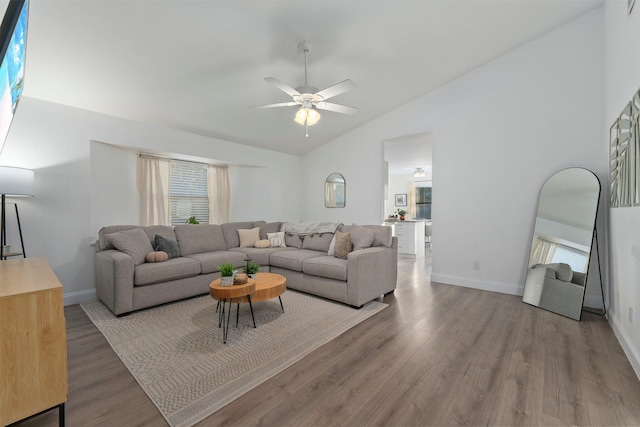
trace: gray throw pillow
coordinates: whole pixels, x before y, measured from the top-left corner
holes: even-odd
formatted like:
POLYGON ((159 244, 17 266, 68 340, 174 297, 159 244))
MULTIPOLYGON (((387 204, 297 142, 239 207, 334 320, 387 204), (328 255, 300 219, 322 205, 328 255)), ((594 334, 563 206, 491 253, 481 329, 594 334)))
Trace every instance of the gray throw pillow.
POLYGON ((181 256, 180 248, 177 241, 172 239, 166 238, 159 235, 155 235, 155 241, 156 251, 162 251, 167 253, 169 259, 179 257, 181 256))
POLYGON ((139 265, 145 262, 146 255, 154 250, 153 249, 148 237, 142 229, 138 228, 130 230, 122 231, 108 234, 108 239, 116 249, 127 254, 132 257, 135 265, 139 265))
POLYGON ((336 231, 335 235, 334 256, 341 259, 347 259, 348 255, 351 250, 352 243, 351 242, 351 233, 343 233, 339 231, 336 231))

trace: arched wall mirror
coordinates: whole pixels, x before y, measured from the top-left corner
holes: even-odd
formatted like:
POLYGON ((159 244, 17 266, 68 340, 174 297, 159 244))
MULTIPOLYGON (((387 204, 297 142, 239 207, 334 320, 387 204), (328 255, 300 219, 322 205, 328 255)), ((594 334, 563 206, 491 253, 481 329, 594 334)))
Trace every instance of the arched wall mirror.
POLYGON ((548 179, 540 191, 523 298, 523 302, 551 311, 576 320, 580 320, 582 309, 593 240, 596 217, 600 194, 600 181, 591 171, 581 168, 569 168, 558 172, 548 179))
POLYGON ((346 185, 344 177, 338 173, 332 173, 327 178, 325 182, 325 207, 330 208, 344 208, 346 203, 346 185))

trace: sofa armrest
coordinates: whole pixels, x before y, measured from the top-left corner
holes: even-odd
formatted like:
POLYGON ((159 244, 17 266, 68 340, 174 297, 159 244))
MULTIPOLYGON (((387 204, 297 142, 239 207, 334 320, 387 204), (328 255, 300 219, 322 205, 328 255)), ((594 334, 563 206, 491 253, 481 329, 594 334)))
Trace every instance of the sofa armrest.
POLYGON ((373 247, 357 250, 348 254, 347 261, 347 304, 358 307, 384 294, 391 292, 396 288, 397 278, 397 247, 373 247))
POLYGON ((104 250, 96 253, 95 260, 96 288, 97 296, 114 314, 119 315, 132 311, 133 307, 133 296, 134 264, 133 259, 128 255, 122 252, 115 250, 104 250))

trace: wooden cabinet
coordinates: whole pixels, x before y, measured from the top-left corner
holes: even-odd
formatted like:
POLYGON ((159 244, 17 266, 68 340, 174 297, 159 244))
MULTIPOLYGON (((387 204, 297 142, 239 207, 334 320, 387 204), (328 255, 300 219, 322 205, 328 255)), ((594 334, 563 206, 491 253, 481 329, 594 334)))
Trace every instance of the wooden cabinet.
POLYGON ((63 307, 63 288, 45 258, 26 258, 0 261, 0 425, 3 426, 57 406, 63 412, 68 390, 66 328, 63 307))
POLYGON ((398 254, 407 254, 419 257, 425 256, 425 225, 424 221, 389 221, 384 224, 389 225, 393 228, 393 235, 398 238, 398 254))

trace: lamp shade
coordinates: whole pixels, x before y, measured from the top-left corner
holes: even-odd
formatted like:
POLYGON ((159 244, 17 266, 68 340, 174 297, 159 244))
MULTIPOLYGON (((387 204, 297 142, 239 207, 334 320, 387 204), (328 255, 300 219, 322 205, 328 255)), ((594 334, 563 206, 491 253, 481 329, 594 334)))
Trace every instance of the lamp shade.
POLYGON ((0 194, 12 197, 28 197, 33 196, 34 171, 28 169, 5 166, 0 166, 0 194))

